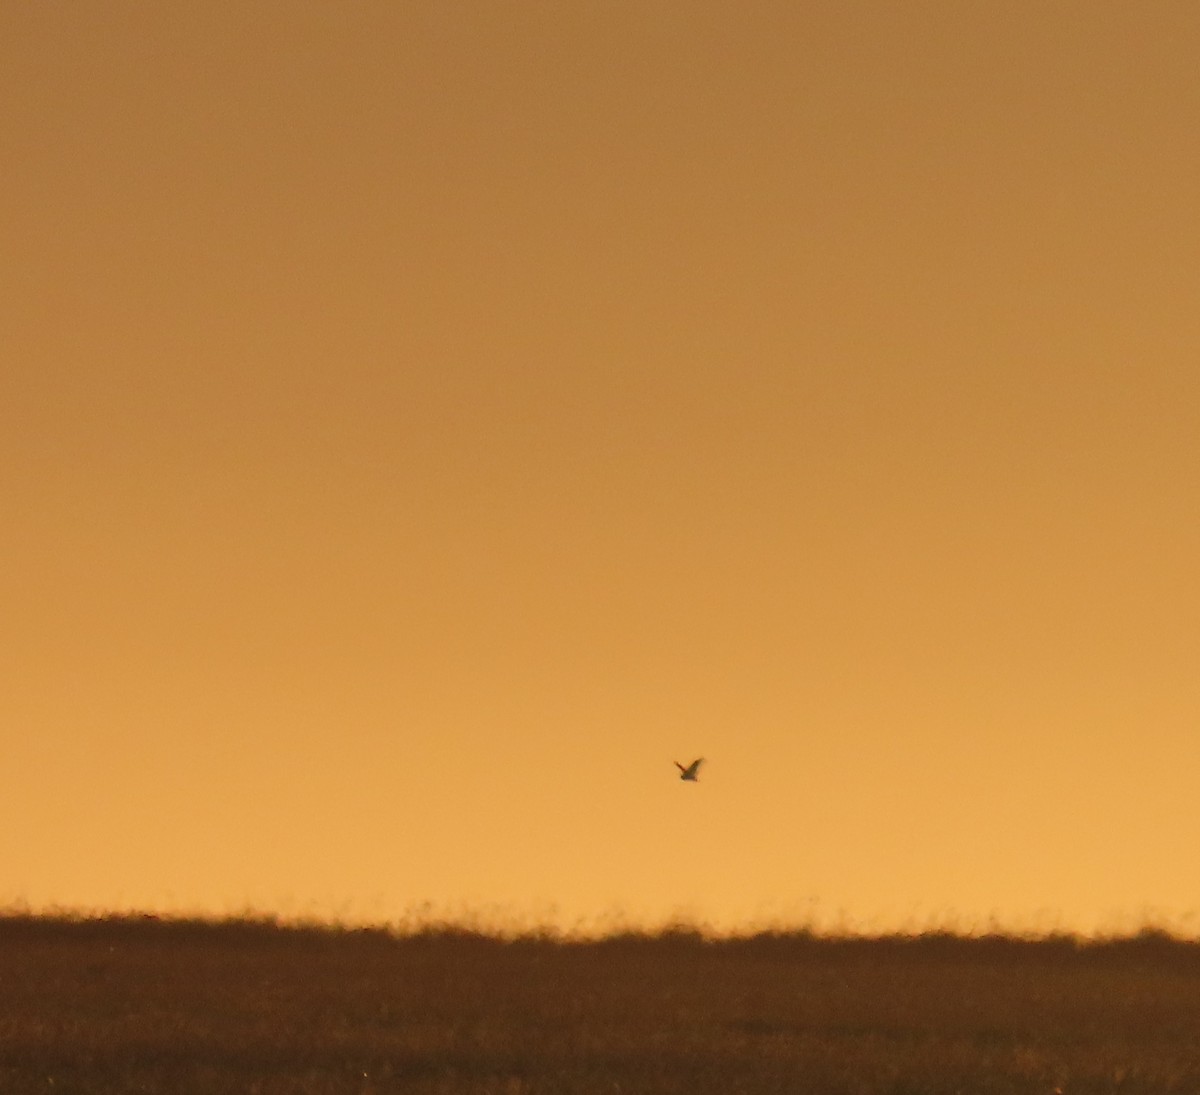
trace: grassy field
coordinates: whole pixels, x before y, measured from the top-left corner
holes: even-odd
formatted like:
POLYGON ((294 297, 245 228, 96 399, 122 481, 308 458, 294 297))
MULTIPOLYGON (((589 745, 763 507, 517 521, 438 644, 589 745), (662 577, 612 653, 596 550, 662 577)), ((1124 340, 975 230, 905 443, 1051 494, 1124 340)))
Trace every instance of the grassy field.
POLYGON ((74 920, 11 915, 0 918, 0 1092, 199 1093, 544 1093, 904 1095, 1200 1092, 1200 947, 1153 933, 1087 946, 1067 937, 1040 941, 945 936, 823 939, 800 933, 711 942, 685 931, 582 942, 529 938, 503 940, 454 929, 398 937, 385 931, 280 927, 267 922, 160 921, 150 918, 74 920))

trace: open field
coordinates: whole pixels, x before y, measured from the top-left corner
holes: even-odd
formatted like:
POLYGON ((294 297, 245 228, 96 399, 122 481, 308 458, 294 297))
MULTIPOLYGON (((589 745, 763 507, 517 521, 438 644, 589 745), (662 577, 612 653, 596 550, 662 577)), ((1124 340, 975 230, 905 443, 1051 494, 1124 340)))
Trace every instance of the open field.
POLYGON ((712 942, 685 931, 578 943, 525 937, 506 941, 452 929, 399 937, 383 931, 277 927, 267 922, 160 921, 149 918, 79 920, 0 916, 0 1092, 93 1093, 408 1093, 757 1095, 762 1092, 831 1095, 991 1095, 1200 1092, 1200 946, 1153 933, 1105 943, 945 936, 822 939, 801 933, 712 942))

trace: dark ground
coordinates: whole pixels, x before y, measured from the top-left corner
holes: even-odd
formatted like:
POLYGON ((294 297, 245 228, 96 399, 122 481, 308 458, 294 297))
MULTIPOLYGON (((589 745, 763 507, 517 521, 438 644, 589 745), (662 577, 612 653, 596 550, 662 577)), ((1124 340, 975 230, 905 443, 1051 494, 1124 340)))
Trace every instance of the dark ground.
POLYGON ((150 918, 76 920, 0 916, 0 1094, 55 1093, 410 1093, 758 1095, 765 1092, 827 1095, 1097 1095, 1101 1093, 1200 1092, 1200 946, 1152 932, 1108 943, 935 935, 865 939, 820 939, 801 933, 712 942, 685 931, 653 937, 624 936, 584 943, 528 938, 504 941, 455 929, 398 937, 381 930, 279 927, 264 921, 161 921, 150 918))

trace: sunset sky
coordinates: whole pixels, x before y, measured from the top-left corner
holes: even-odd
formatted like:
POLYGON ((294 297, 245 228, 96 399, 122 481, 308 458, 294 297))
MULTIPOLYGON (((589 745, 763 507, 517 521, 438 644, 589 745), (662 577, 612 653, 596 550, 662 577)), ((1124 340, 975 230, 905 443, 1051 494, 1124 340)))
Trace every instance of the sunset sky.
POLYGON ((1200 219, 1200 5, 1189 2, 446 2, 76 3, 10 0, 0 5, 0 736, 0 904, 396 919, 417 910, 575 925, 687 917, 725 928, 792 919, 870 929, 941 924, 1109 930, 1150 918, 1200 933, 1200 219), (707 757, 699 784, 681 783, 672 762, 707 757))

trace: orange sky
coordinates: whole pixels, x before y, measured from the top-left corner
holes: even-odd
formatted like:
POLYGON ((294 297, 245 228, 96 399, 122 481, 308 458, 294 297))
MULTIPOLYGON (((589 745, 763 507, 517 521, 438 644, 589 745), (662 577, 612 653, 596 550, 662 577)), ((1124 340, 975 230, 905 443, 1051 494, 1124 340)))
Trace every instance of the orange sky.
POLYGON ((18 0, 0 8, 0 382, 0 666, 0 902, 396 918, 415 906, 574 923, 687 915, 725 926, 782 916, 876 928, 929 922, 1112 928, 1152 914, 1197 930, 1200 595, 1200 219, 1200 7, 1190 3, 426 3, 74 4, 18 0), (709 757, 698 786, 679 783, 671 761, 709 757))

